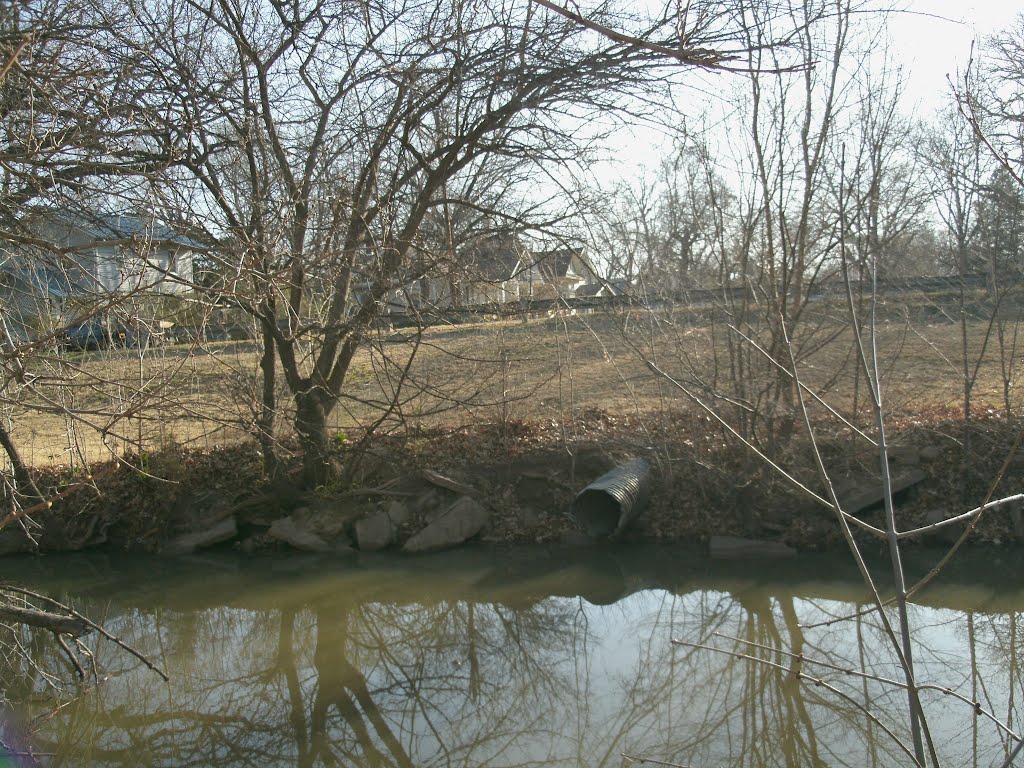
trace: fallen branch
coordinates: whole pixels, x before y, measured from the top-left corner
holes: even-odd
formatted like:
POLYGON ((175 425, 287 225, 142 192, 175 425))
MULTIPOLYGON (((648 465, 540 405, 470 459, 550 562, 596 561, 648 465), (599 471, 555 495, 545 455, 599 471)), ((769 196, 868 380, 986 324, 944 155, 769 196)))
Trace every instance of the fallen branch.
POLYGON ((433 485, 463 495, 474 496, 478 493, 477 489, 436 472, 428 469, 423 469, 421 473, 424 479, 433 485))
POLYGON ((141 661, 150 669, 155 672, 166 682, 170 680, 169 676, 164 672, 153 662, 144 655, 108 632, 102 627, 73 609, 53 599, 26 589, 6 584, 0 584, 0 591, 6 591, 22 595, 29 598, 41 601, 67 613, 104 637, 117 645, 141 661))
POLYGON ((91 631, 90 626, 85 622, 75 617, 8 605, 0 605, 0 621, 7 621, 42 628, 61 635, 68 635, 74 638, 81 637, 91 631))
POLYGON ((360 488, 349 490, 342 495, 346 497, 371 496, 399 497, 409 497, 416 496, 416 493, 391 490, 391 487, 397 484, 402 478, 396 477, 378 486, 370 488, 360 488))

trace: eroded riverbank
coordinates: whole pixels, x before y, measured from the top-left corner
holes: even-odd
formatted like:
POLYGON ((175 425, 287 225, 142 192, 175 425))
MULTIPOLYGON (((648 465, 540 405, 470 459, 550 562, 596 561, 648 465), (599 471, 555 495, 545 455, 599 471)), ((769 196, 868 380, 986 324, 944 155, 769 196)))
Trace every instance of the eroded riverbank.
MULTIPOLYGON (((344 553, 359 550, 401 549, 416 533, 460 503, 480 511, 483 522, 470 539, 490 544, 591 544, 569 512, 574 495, 608 469, 635 455, 653 463, 651 501, 620 538, 627 542, 706 544, 712 536, 735 536, 782 543, 801 551, 829 549, 843 543, 835 517, 748 449, 730 442, 706 421, 682 415, 655 422, 593 410, 568 427, 554 422, 522 422, 376 438, 361 445, 346 437, 337 444, 338 483, 310 491, 299 488, 287 470, 268 482, 262 476, 261 456, 247 444, 205 451, 174 449, 91 467, 89 476, 54 469, 39 471, 38 484, 50 494, 51 506, 37 505, 26 532, 15 525, 0 532, 0 553, 94 549, 180 554, 207 548, 227 548, 250 552, 283 549, 344 553)), ((1024 463, 1015 456, 1019 428, 994 413, 972 424, 970 461, 964 461, 964 426, 953 419, 897 418, 890 434, 892 475, 906 487, 896 496, 900 528, 915 528, 1024 489, 1024 463)), ((882 525, 877 453, 854 446, 848 435, 821 425, 817 442, 843 507, 871 525, 882 525)), ((813 492, 826 495, 809 442, 794 434, 776 445, 773 459, 813 492)), ((974 544, 1010 544, 1020 540, 1020 510, 1012 505, 983 514, 968 538, 974 544)), ((948 543, 965 527, 955 525, 931 536, 948 543)))

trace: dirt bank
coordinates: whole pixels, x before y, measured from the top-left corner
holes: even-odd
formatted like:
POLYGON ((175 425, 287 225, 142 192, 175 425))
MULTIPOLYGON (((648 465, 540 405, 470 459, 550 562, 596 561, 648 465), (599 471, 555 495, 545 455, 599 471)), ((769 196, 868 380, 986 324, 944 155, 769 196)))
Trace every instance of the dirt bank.
MULTIPOLYGON (((0 554, 36 551, 69 551, 95 547, 173 553, 205 547, 331 549, 400 548, 429 522, 445 515, 461 497, 484 522, 470 537, 496 543, 562 542, 585 546, 586 539, 568 512, 575 494, 602 473, 631 456, 644 455, 654 465, 651 503, 622 536, 632 540, 693 543, 724 535, 782 542, 799 550, 818 550, 843 545, 834 516, 744 447, 727 439, 706 420, 683 414, 655 419, 610 414, 594 410, 567 426, 553 421, 511 423, 374 438, 364 451, 351 439, 338 442, 337 461, 341 478, 334 486, 302 492, 287 472, 271 482, 261 478, 261 459, 254 446, 243 445, 209 451, 175 449, 90 468, 91 476, 54 469, 39 470, 38 481, 53 503, 33 513, 28 536, 16 524, 0 532, 0 554)), ((900 528, 914 528, 979 505, 991 491, 992 499, 1024 490, 1024 463, 1013 455, 1020 427, 990 412, 965 432, 962 423, 941 413, 894 419, 891 432, 893 475, 907 486, 897 497, 900 528)), ((876 450, 859 448, 848 434, 820 429, 819 445, 843 505, 858 505, 858 518, 882 526, 876 450)), ((774 459, 815 493, 825 494, 809 441, 798 433, 775 445, 774 459)), ((1019 512, 1005 508, 985 513, 969 540, 989 544, 1014 544, 1021 536, 1019 512)), ((956 527, 931 537, 946 541, 964 529, 956 527)))

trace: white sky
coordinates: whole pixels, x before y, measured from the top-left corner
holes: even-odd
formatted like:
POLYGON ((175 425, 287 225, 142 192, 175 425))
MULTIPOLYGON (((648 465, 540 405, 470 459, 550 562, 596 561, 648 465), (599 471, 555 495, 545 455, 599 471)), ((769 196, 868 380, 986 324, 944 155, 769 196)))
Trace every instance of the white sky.
POLYGON ((906 68, 908 94, 927 114, 941 105, 948 90, 946 75, 955 76, 957 69, 965 66, 969 58, 972 40, 981 42, 985 36, 1009 28, 1019 14, 1024 13, 1024 0, 988 0, 973 2, 958 2, 954 0, 908 0, 906 6, 911 13, 895 14, 888 24, 891 37, 897 48, 895 52, 906 68))
MULTIPOLYGON (((907 112, 926 119, 950 103, 947 76, 956 77, 957 71, 965 67, 970 57, 972 42, 981 43, 986 36, 1009 28, 1019 14, 1024 13, 1024 0, 897 0, 897 5, 907 11, 886 16, 886 34, 891 39, 890 52, 894 63, 903 67, 907 112)), ((667 143, 664 133, 656 128, 639 124, 617 131, 610 144, 611 159, 589 167, 593 178, 602 184, 643 174, 656 167, 667 143)), ((714 88, 728 89, 730 81, 721 75, 710 80, 704 96, 697 92, 684 98, 690 99, 691 119, 708 111, 699 102, 705 98, 716 99, 714 88)))

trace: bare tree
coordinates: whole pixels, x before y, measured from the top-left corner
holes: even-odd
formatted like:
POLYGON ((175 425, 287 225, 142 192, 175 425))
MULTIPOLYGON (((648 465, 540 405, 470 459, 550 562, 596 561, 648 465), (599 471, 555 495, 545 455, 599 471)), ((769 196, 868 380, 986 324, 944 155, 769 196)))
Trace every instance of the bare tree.
POLYGON ((951 84, 959 112, 974 132, 977 141, 986 147, 988 156, 1014 178, 1017 184, 1024 187, 1024 121, 1022 109, 1024 102, 1024 75, 1019 64, 1024 56, 1024 14, 1020 14, 1011 28, 991 36, 984 41, 978 60, 971 62, 967 70, 951 84))
POLYGON ((855 258, 857 280, 865 280, 870 274, 869 265, 878 268, 877 277, 883 279, 899 266, 901 242, 921 231, 930 198, 924 174, 925 166, 912 144, 913 131, 911 121, 900 111, 905 95, 901 83, 902 71, 884 66, 858 84, 859 104, 852 128, 844 142, 845 154, 842 179, 848 187, 843 193, 851 215, 847 244, 855 258))
POLYGON ((81 279, 79 254, 37 226, 38 220, 60 211, 87 209, 98 202, 108 207, 116 198, 120 179, 143 174, 160 165, 160 156, 141 140, 148 127, 138 119, 136 106, 122 98, 131 70, 129 61, 116 66, 109 55, 109 23, 117 22, 88 1, 54 2, 11 2, 0 8, 0 284, 4 305, 0 310, 0 442, 11 468, 10 477, 4 472, 4 496, 13 515, 22 505, 23 496, 37 503, 40 499, 13 429, 13 417, 33 408, 64 416, 69 424, 86 417, 68 403, 70 372, 62 370, 56 340, 61 327, 112 308, 120 301, 116 296, 96 293, 74 306, 49 301, 54 282, 68 286, 81 279))
MULTIPOLYGON (((911 231, 924 206, 913 156, 902 139, 907 132, 897 109, 899 91, 869 83, 863 92, 851 72, 856 9, 847 4, 804 5, 807 14, 819 11, 814 23, 795 12, 770 23, 795 25, 793 37, 806 61, 818 63, 794 76, 770 77, 759 70, 784 70, 775 48, 768 55, 768 67, 753 59, 748 119, 750 152, 749 165, 757 182, 752 198, 755 210, 740 279, 750 298, 729 305, 729 374, 718 378, 706 362, 714 337, 695 355, 680 351, 678 361, 665 361, 636 345, 648 367, 731 436, 742 440, 758 460, 820 504, 830 508, 874 601, 874 614, 881 623, 902 676, 913 743, 902 747, 919 764, 937 761, 928 722, 921 704, 907 605, 908 596, 919 587, 905 583, 900 542, 915 532, 899 530, 892 495, 892 473, 889 463, 883 362, 876 339, 882 331, 875 292, 859 297, 856 288, 884 272, 890 243, 911 231), (884 523, 869 532, 888 546, 897 616, 889 618, 875 577, 865 563, 853 528, 869 528, 845 509, 820 442, 812 410, 841 424, 875 452, 885 508, 884 523), (834 377, 810 383, 804 363, 815 348, 852 333, 852 357, 868 403, 869 421, 863 424, 859 413, 827 403, 825 396, 834 377), (828 323, 815 319, 810 298, 825 277, 839 277, 849 305, 844 323, 828 323), (808 437, 815 479, 783 461, 776 440, 799 425, 808 437)), ((964 362, 965 382, 978 373, 964 362)), ((986 506, 958 518, 977 519, 986 506)), ((970 218, 961 216, 963 234, 970 218)))
POLYGON ((945 226, 953 255, 953 269, 957 274, 966 275, 971 271, 971 255, 977 232, 977 207, 986 170, 986 161, 981 143, 970 124, 958 111, 950 109, 942 113, 933 127, 924 134, 921 144, 923 159, 926 165, 938 214, 945 226))
POLYGON ((603 203, 597 217, 595 245, 605 256, 612 274, 640 287, 646 293, 669 296, 691 288, 707 288, 719 285, 723 259, 722 244, 735 236, 736 202, 735 194, 715 170, 710 150, 703 141, 695 139, 680 142, 655 170, 639 179, 636 184, 620 184, 613 191, 597 193, 603 203))
MULTIPOLYGON (((455 2, 437 6, 384 3, 294 2, 258 6, 259 12, 246 13, 241 5, 224 0, 210 3, 131 4, 134 19, 125 42, 133 58, 145 58, 150 70, 146 96, 160 103, 161 150, 177 159, 176 167, 157 188, 169 207, 223 244, 221 294, 257 320, 262 334, 264 389, 262 433, 273 433, 273 374, 279 365, 294 405, 294 426, 305 455, 305 483, 320 484, 331 474, 325 424, 343 392, 349 364, 393 292, 401 287, 424 247, 423 227, 433 212, 444 208, 447 192, 488 165, 513 157, 532 165, 539 175, 579 155, 572 125, 590 113, 623 109, 625 96, 647 86, 651 67, 664 64, 661 56, 634 42, 596 38, 574 20, 526 1, 484 6, 455 2), (311 314, 310 291, 314 284, 327 287, 316 315, 311 314)), ((677 33, 675 17, 644 21, 636 35, 663 45, 677 33)), ((717 18, 690 27, 686 46, 700 51, 704 31, 720 41, 723 22, 717 18)), ((621 20, 602 15, 609 25, 621 20)))

